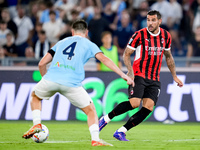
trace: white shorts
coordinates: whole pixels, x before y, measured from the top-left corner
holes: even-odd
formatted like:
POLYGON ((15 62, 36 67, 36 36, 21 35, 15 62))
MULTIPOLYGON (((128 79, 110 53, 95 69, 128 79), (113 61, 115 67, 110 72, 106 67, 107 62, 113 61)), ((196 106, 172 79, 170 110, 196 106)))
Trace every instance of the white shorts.
POLYGON ((58 92, 64 96, 75 106, 81 108, 83 108, 91 104, 92 102, 92 100, 84 88, 80 86, 81 87, 69 87, 50 81, 46 80, 42 78, 36 85, 33 90, 34 91, 36 96, 42 99, 47 99, 47 100, 51 97, 57 92, 58 92))

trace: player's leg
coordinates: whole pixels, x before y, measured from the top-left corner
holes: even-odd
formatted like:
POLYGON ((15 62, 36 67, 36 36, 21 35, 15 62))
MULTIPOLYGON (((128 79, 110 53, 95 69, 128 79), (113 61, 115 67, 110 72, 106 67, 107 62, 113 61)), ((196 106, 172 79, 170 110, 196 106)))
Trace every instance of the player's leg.
POLYGON ((85 107, 80 109, 87 115, 87 120, 89 129, 91 136, 92 144, 93 144, 95 140, 95 142, 100 141, 99 135, 98 124, 98 117, 96 113, 95 108, 93 103, 89 103, 91 104, 85 107))
POLYGON ((62 90, 61 93, 62 94, 68 98, 73 105, 81 109, 87 116, 87 120, 89 129, 91 136, 92 146, 112 146, 111 144, 107 143, 99 138, 99 132, 98 117, 96 111, 96 110, 92 101, 92 100, 88 94, 84 89, 83 87, 70 87, 66 90, 62 90))
POLYGON ((160 83, 156 81, 153 81, 153 82, 149 84, 150 83, 146 84, 147 88, 144 89, 143 102, 142 107, 139 111, 129 118, 129 119, 125 125, 124 125, 115 132, 113 136, 119 140, 126 141, 128 140, 124 137, 126 136, 125 133, 126 132, 132 128, 138 125, 153 111, 154 105, 156 105, 157 100, 160 92, 160 83))
POLYGON ((134 100, 130 101, 129 99, 129 101, 125 101, 117 105, 111 112, 104 116, 100 118, 99 123, 99 131, 101 131, 114 117, 122 114, 130 110, 134 110, 132 109, 139 107, 141 99, 136 99, 133 101, 134 100))
POLYGON ((26 139, 30 138, 34 133, 39 132, 42 130, 41 121, 41 99, 36 96, 35 93, 36 92, 32 92, 31 106, 32 112, 33 121, 33 125, 27 132, 26 131, 22 137, 26 139))
POLYGON ((125 134, 127 131, 141 123, 151 112, 153 109, 154 103, 153 100, 149 99, 143 99, 144 102, 145 100, 145 105, 143 105, 143 106, 139 111, 129 118, 129 119, 122 127, 117 130, 116 131, 113 136, 114 137, 119 140, 122 141, 129 141, 126 138, 126 134, 125 134), (148 106, 148 108, 145 107, 148 106), (152 109, 150 109, 151 107, 152 109))
POLYGON ((91 134, 92 144, 91 142, 92 146, 112 146, 112 144, 110 144, 102 140, 100 140, 99 135, 98 117, 96 112, 95 107, 93 103, 90 104, 90 105, 80 109, 87 115, 87 120, 89 128, 90 134, 91 134))
POLYGON ((39 132, 42 130, 41 119, 41 100, 44 99, 48 99, 55 94, 56 89, 59 85, 56 83, 42 79, 34 88, 31 97, 31 105, 33 121, 33 125, 27 132, 26 131, 22 137, 26 139, 31 138, 34 133, 39 132))
POLYGON ((141 109, 136 113, 133 116, 132 115, 124 126, 125 129, 120 130, 122 129, 120 129, 117 131, 125 132, 131 129, 131 128, 136 126, 142 122, 153 110, 154 104, 155 104, 153 100, 149 98, 143 98, 143 104, 141 109))
POLYGON ((132 109, 139 107, 141 100, 141 99, 143 95, 145 86, 144 87, 143 81, 144 83, 143 78, 139 77, 135 77, 134 83, 135 81, 135 86, 133 87, 130 85, 128 89, 129 99, 129 101, 125 101, 117 105, 111 112, 104 116, 100 118, 99 123, 99 130, 101 131, 111 120, 112 119, 116 116, 120 115, 130 110, 134 110, 132 109))
POLYGON ((40 115, 41 111, 41 100, 43 99, 41 99, 35 95, 35 94, 34 90, 31 95, 32 96, 31 105, 32 114, 33 120, 33 125, 40 124, 41 124, 41 116, 40 118, 41 114, 40 115))

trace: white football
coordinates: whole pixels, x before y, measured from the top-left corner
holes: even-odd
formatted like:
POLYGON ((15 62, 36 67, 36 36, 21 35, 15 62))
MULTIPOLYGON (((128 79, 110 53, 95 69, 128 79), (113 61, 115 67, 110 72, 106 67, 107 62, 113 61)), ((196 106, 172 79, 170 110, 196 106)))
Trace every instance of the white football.
POLYGON ((42 123, 42 131, 38 132, 40 133, 36 133, 32 136, 32 140, 37 143, 41 143, 45 142, 48 138, 49 136, 49 132, 48 128, 44 125, 42 123))

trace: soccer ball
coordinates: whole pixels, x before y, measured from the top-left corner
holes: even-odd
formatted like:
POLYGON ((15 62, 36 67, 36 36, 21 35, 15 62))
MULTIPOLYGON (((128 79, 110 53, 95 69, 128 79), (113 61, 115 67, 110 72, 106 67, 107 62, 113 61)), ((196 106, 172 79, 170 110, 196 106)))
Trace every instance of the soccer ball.
POLYGON ((49 136, 49 132, 48 128, 44 125, 42 123, 42 131, 38 132, 40 133, 36 133, 32 136, 32 140, 37 143, 41 143, 45 142, 48 138, 49 136))

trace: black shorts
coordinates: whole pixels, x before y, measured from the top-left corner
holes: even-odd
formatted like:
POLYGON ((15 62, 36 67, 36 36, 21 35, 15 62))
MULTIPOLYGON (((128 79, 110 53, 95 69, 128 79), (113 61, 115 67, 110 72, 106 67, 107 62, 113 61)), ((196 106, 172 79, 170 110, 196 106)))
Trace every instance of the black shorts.
POLYGON ((134 83, 135 81, 135 85, 133 88, 130 84, 128 89, 129 99, 132 98, 149 98, 153 100, 156 106, 156 104, 157 100, 160 93, 161 85, 162 84, 158 81, 155 81, 147 79, 145 79, 139 76, 135 76, 134 83))

